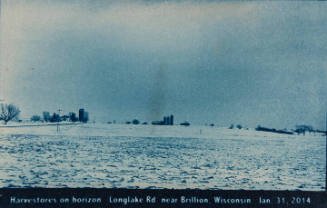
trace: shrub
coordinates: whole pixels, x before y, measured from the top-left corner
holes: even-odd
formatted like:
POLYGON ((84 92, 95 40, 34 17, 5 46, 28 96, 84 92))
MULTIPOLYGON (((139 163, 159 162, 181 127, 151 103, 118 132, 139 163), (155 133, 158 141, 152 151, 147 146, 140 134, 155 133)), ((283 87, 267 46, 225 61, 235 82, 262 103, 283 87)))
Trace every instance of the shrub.
POLYGON ((36 122, 41 120, 41 117, 38 115, 33 115, 30 119, 31 121, 36 122))
POLYGON ((141 124, 140 123, 140 121, 136 119, 135 119, 131 122, 135 125, 141 124))

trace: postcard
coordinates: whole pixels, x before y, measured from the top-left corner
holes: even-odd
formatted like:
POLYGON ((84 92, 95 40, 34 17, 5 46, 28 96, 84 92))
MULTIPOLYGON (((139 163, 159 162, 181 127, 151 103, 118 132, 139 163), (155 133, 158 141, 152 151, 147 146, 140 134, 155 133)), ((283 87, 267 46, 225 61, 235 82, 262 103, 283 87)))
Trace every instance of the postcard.
POLYGON ((130 0, 117 1, 109 0, 1 0, 0 31, 0 204, 4 207, 37 207, 96 206, 100 207, 123 206, 202 206, 207 207, 240 206, 288 206, 313 207, 326 205, 326 141, 327 83, 327 27, 327 3, 319 1, 292 1, 130 0))

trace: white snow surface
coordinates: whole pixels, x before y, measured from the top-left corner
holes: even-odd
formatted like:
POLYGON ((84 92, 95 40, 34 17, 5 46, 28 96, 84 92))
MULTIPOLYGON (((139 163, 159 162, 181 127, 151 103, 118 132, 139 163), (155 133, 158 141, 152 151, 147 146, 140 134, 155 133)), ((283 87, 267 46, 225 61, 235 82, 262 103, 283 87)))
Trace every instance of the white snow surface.
POLYGON ((322 134, 289 135, 241 129, 230 129, 221 127, 195 126, 186 127, 182 126, 127 125, 109 124, 72 124, 61 125, 58 133, 56 125, 45 125, 41 123, 25 124, 0 125, 0 187, 56 187, 133 188, 218 189, 273 190, 310 190, 319 191, 324 190, 326 166, 326 139, 322 134))

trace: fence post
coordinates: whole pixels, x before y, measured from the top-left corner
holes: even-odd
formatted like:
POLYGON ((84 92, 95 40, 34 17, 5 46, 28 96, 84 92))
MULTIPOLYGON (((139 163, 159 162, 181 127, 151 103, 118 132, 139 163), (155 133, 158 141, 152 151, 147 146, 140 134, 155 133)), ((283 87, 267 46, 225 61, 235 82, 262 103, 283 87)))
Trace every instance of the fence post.
POLYGON ((61 118, 60 116, 60 112, 63 110, 59 109, 58 110, 58 114, 59 118, 57 122, 57 132, 61 132, 60 131, 59 123, 61 118))

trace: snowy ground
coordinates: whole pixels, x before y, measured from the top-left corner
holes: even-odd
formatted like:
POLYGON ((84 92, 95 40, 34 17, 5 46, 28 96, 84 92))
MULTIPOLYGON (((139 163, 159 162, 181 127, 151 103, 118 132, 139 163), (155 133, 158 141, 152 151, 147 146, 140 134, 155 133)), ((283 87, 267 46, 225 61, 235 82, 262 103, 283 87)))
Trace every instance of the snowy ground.
POLYGON ((325 182, 325 137, 319 134, 302 136, 277 134, 251 130, 240 130, 214 127, 194 126, 187 127, 179 126, 148 126, 93 124, 85 124, 60 126, 60 132, 56 131, 56 126, 44 126, 35 123, 34 126, 20 126, 0 127, 0 187, 73 187, 162 188, 236 189, 311 190, 323 190, 325 182))

